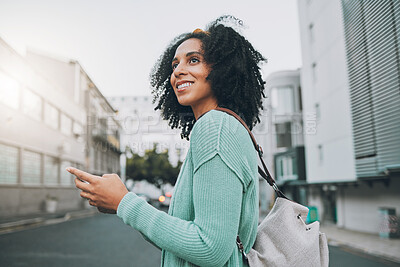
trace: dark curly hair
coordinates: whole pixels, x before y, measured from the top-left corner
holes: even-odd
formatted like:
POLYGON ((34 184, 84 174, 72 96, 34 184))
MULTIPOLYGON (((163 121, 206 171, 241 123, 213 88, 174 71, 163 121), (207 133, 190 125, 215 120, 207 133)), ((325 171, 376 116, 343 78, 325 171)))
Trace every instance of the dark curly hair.
POLYGON ((170 44, 154 66, 150 76, 150 81, 153 88, 152 92, 154 96, 153 103, 157 103, 155 110, 161 109, 162 118, 168 121, 171 128, 182 128, 181 137, 188 139, 191 131, 196 120, 190 106, 184 106, 180 105, 175 94, 170 82, 170 78, 173 71, 171 64, 177 48, 181 44, 188 39, 195 38, 199 39, 202 43, 202 47, 205 62, 213 67, 207 78, 211 83, 211 89, 220 107, 224 107, 232 110, 238 114, 246 123, 251 130, 256 123, 260 122, 259 116, 262 105, 262 98, 265 97, 264 90, 264 83, 260 70, 259 63, 267 60, 246 39, 231 27, 226 25, 228 21, 240 26, 242 25, 242 21, 232 16, 221 16, 213 22, 209 24, 205 31, 199 31, 183 34, 175 38, 170 44))

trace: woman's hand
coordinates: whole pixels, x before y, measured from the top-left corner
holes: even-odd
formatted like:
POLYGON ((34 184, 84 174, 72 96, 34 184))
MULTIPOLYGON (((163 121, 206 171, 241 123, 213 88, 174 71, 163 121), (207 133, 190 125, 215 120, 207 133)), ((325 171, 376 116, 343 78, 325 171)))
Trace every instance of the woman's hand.
POLYGON ((97 207, 99 211, 106 213, 115 213, 117 209, 120 202, 125 195, 128 191, 123 183, 117 174, 104 174, 102 177, 93 175, 72 167, 68 167, 66 170, 77 177, 75 180, 76 187, 83 191, 80 193, 81 197, 85 198, 89 200, 89 204, 97 207))

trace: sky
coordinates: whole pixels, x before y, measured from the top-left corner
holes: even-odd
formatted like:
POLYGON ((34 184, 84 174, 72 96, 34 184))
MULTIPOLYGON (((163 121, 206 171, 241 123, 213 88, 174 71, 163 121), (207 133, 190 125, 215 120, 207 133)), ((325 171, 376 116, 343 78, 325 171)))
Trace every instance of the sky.
POLYGON ((197 28, 205 28, 208 23, 225 14, 234 15, 243 21, 245 26, 241 33, 269 60, 262 68, 265 78, 274 71, 298 69, 301 65, 301 58, 297 0, 204 0, 200 1, 166 0, 37 0, 0 0, 0 37, 23 56, 28 49, 66 61, 78 60, 104 96, 150 95, 149 74, 156 61, 173 38, 182 33, 192 31, 197 28))

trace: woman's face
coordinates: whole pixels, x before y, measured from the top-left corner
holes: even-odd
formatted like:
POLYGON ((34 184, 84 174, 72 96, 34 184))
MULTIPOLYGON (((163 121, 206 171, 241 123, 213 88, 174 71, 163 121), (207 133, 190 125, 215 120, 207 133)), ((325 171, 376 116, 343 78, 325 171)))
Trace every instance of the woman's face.
POLYGON ((170 81, 179 103, 185 106, 191 106, 196 117, 196 113, 201 113, 201 111, 208 111, 210 107, 215 108, 217 102, 211 91, 211 85, 210 81, 206 79, 211 71, 211 67, 204 61, 203 52, 201 48, 202 42, 198 39, 192 38, 185 41, 177 48, 174 58, 171 63, 173 71, 170 78, 170 81))

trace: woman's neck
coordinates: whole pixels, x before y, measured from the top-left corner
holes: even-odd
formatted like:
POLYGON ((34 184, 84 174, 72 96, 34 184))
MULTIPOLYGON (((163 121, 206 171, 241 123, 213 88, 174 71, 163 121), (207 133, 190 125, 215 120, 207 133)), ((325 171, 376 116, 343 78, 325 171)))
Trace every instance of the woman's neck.
POLYGON ((215 101, 209 102, 205 104, 199 106, 193 107, 192 105, 192 110, 194 114, 196 120, 202 115, 209 111, 214 109, 218 107, 218 104, 216 100, 215 101))

